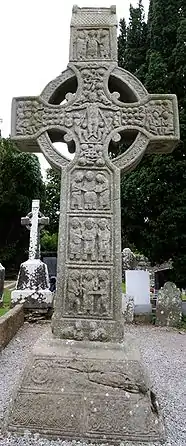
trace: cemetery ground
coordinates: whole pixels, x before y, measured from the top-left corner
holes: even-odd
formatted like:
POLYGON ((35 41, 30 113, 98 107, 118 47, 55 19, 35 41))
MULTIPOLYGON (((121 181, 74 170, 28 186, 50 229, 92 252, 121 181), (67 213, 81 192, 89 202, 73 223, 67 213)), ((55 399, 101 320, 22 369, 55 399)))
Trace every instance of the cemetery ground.
POLYGON ((10 307, 11 297, 11 291, 7 288, 5 288, 3 294, 3 304, 1 308, 0 309, 0 316, 2 316, 9 311, 10 307))
MULTIPOLYGON (((186 384, 185 376, 186 372, 186 332, 183 330, 164 327, 155 327, 152 325, 134 325, 125 325, 125 333, 129 333, 135 338, 141 352, 143 361, 153 385, 153 390, 157 395, 165 426, 166 436, 165 446, 185 446, 186 442, 186 428, 184 410, 185 406, 186 384)), ((5 418, 12 395, 19 381, 33 346, 39 337, 46 334, 50 329, 50 322, 43 324, 30 324, 26 321, 23 326, 9 344, 2 352, 0 358, 0 370, 1 374, 0 391, 0 446, 68 446, 72 444, 75 446, 76 442, 69 442, 58 439, 54 440, 45 439, 36 434, 32 434, 25 430, 24 436, 15 436, 4 431, 3 427, 5 418)), ((158 446, 161 444, 157 442, 155 443, 139 443, 139 446, 143 444, 147 446, 158 446)), ((126 442, 122 445, 129 446, 133 446, 133 442, 126 442)), ((80 441, 76 444, 85 446, 85 443, 80 441)))

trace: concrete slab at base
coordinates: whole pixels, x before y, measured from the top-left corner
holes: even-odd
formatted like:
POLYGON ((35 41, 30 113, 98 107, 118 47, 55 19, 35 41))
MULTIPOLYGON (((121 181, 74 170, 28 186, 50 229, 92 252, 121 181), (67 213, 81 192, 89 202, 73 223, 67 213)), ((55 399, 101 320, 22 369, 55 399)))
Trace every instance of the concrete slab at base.
POLYGON ((152 312, 152 305, 150 304, 145 304, 143 305, 135 305, 134 312, 136 315, 141 314, 151 314, 152 312))
POLYGON ((30 431, 39 433, 47 437, 90 441, 95 442, 105 442, 117 444, 124 440, 139 441, 155 441, 163 438, 163 429, 154 396, 149 389, 149 384, 140 362, 138 351, 132 345, 131 340, 126 340, 124 344, 119 344, 84 341, 83 342, 56 339, 50 334, 47 338, 39 340, 35 346, 24 374, 22 382, 15 397, 8 421, 8 430, 19 433, 23 433, 25 429, 30 431))
POLYGON ((46 309, 53 306, 54 293, 52 293, 49 289, 43 290, 42 289, 38 290, 28 289, 24 289, 26 290, 16 290, 12 291, 11 296, 11 301, 12 305, 19 303, 23 304, 25 310, 26 309, 36 309, 34 308, 41 309, 46 309))

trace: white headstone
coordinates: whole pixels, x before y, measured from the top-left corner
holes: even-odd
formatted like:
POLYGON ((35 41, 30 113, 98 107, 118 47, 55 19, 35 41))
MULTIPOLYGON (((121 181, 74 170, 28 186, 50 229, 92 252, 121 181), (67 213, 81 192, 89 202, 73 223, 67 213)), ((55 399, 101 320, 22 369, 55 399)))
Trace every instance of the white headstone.
POLYGON ((150 296, 150 276, 148 271, 138 270, 126 270, 126 294, 127 296, 131 296, 134 298, 135 312, 136 313, 147 313, 151 311, 150 296))

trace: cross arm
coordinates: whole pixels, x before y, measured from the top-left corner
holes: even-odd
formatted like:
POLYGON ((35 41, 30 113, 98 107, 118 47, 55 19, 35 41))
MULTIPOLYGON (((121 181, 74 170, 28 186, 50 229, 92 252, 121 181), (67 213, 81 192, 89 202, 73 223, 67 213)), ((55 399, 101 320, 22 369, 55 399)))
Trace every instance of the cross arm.
POLYGON ((113 162, 117 167, 126 171, 132 170, 138 163, 145 153, 169 153, 173 151, 180 139, 179 126, 179 120, 178 107, 176 95, 157 95, 147 95, 147 97, 137 103, 127 104, 121 105, 121 128, 118 130, 121 132, 126 129, 133 131, 137 130, 139 133, 133 144, 130 146, 128 150, 113 160, 113 162))
POLYGON ((43 216, 39 218, 38 221, 39 225, 44 226, 49 224, 49 217, 45 217, 43 216))
POLYGON ((28 217, 22 217, 21 220, 21 225, 26 226, 30 226, 31 224, 31 219, 28 217))
POLYGON ((13 99, 12 104, 12 111, 11 134, 12 139, 14 140, 22 151, 39 152, 40 148, 38 141, 39 136, 48 130, 53 129, 60 129, 64 126, 65 122, 65 114, 64 107, 59 105, 52 105, 46 102, 40 97, 18 97, 13 99))

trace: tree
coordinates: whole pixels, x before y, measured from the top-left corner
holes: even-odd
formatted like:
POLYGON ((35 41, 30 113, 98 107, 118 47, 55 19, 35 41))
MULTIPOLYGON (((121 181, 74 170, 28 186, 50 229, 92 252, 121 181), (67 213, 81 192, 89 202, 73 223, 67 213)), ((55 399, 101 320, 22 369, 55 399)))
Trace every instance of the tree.
POLYGON ((136 8, 130 5, 130 12, 129 23, 127 27, 124 18, 120 22, 120 33, 118 39, 118 62, 121 67, 131 72, 136 75, 142 82, 144 77, 143 73, 146 60, 147 38, 147 26, 145 20, 144 8, 141 0, 139 0, 136 8))
POLYGON ((50 220, 49 233, 52 234, 58 233, 59 220, 60 206, 60 188, 61 183, 60 172, 51 168, 50 167, 47 171, 46 192, 45 213, 49 218, 50 220))
POLYGON ((29 233, 21 225, 21 217, 26 215, 31 209, 31 205, 32 199, 41 199, 41 208, 44 203, 45 189, 42 179, 38 158, 34 155, 19 152, 13 143, 8 139, 0 139, 0 257, 2 264, 10 269, 18 269, 21 261, 25 259, 27 255, 29 243, 29 233))
POLYGON ((133 58, 133 51, 131 57, 134 63, 130 66, 132 73, 136 75, 142 69, 144 84, 150 93, 176 93, 178 97, 180 114, 181 142, 176 150, 170 155, 153 155, 145 157, 135 171, 123 176, 121 188, 122 210, 122 237, 130 243, 134 243, 137 249, 147 255, 152 262, 158 262, 167 260, 172 256, 174 267, 173 278, 181 286, 185 286, 186 242, 186 231, 184 222, 186 218, 186 122, 186 75, 185 71, 186 63, 186 42, 185 4, 184 0, 150 0, 149 13, 146 32, 146 63, 142 62, 141 66, 133 58))

